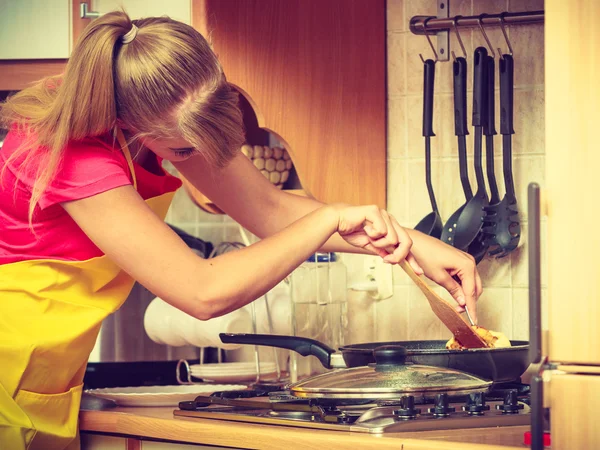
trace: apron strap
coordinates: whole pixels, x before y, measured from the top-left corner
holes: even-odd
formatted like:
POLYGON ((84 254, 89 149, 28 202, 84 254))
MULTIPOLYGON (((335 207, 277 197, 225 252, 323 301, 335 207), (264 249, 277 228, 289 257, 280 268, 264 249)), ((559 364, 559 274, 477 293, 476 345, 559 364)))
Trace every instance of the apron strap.
POLYGON ((134 169, 132 158, 126 140, 122 131, 120 128, 116 128, 117 135, 117 139, 121 147, 121 149, 125 157, 130 170, 133 182, 133 186, 137 191, 137 182, 134 169))

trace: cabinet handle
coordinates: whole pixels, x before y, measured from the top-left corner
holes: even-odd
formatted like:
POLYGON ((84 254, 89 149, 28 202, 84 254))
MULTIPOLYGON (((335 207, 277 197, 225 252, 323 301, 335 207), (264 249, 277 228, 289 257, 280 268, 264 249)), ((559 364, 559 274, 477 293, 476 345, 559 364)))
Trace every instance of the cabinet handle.
POLYGON ((80 4, 80 18, 85 19, 93 19, 97 18, 101 16, 101 13, 100 13, 96 11, 89 11, 88 8, 88 4, 83 2, 81 3, 80 4))

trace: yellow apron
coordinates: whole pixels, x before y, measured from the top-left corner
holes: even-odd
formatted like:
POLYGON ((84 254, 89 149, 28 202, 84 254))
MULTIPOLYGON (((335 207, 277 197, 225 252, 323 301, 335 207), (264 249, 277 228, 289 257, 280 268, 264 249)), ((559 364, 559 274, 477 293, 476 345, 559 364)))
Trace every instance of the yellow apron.
MULTIPOLYGON (((78 417, 84 374, 89 356, 95 344, 103 319, 118 309, 126 299, 135 281, 104 255, 86 261, 34 260, 0 265, 0 450, 46 450, 79 448, 78 429, 78 417)), ((164 220, 174 194, 171 192, 146 200, 149 207, 164 220)), ((119 129, 117 136, 132 173, 134 189, 137 185, 130 154, 122 133, 119 129)))

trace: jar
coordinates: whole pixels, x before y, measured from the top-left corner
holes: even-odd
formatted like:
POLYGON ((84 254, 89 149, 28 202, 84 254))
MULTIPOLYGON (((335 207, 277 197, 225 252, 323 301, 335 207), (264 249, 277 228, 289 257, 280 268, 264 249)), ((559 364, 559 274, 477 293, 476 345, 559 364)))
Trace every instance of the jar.
MULTIPOLYGON (((346 268, 336 253, 316 253, 300 266, 290 275, 291 285, 291 293, 290 297, 291 305, 291 331, 294 336, 305 337, 317 340, 335 349, 343 345, 348 322, 347 309, 347 273, 346 268)), ((290 354, 289 367, 290 381, 294 382, 305 377, 327 371, 314 356, 304 357, 293 351, 290 354)))

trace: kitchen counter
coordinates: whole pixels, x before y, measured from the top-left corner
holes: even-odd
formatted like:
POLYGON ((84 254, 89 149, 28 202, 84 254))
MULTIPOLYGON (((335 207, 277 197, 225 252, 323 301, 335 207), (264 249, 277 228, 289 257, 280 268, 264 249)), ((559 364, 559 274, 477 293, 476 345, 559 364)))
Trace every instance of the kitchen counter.
POLYGON ((378 449, 392 448, 406 450, 521 450, 528 447, 523 446, 523 433, 530 428, 525 426, 478 429, 396 433, 388 433, 381 435, 370 435, 359 433, 306 429, 271 425, 249 424, 207 419, 174 418, 173 413, 174 407, 115 407, 97 410, 81 410, 80 415, 80 428, 83 438, 92 433, 119 435, 122 439, 129 437, 125 448, 145 448, 138 443, 145 439, 247 449, 278 449, 287 448, 296 450, 324 448, 351 449, 370 447, 376 445, 378 449))

